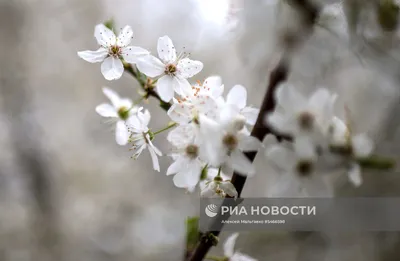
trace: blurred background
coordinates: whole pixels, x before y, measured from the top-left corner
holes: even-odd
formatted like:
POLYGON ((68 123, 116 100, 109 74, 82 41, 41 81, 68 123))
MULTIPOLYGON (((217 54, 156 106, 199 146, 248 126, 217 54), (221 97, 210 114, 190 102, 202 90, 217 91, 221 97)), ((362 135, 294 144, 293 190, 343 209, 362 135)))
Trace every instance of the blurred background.
MULTIPOLYGON (((235 84, 242 84, 248 89, 248 103, 258 107, 268 82, 268 75, 280 54, 279 29, 293 26, 290 14, 280 11, 274 0, 0 0, 0 261, 95 260, 133 260, 138 261, 183 260, 185 241, 184 218, 198 214, 198 195, 176 188, 165 172, 171 161, 168 157, 161 157, 161 173, 152 170, 149 156, 144 154, 137 160, 132 160, 128 147, 120 147, 115 143, 113 131, 95 111, 95 106, 106 101, 100 87, 107 86, 123 95, 137 100, 139 85, 128 73, 117 81, 108 82, 101 76, 99 64, 90 64, 78 58, 76 51, 95 49, 94 26, 113 17, 118 28, 130 24, 134 32, 133 44, 155 52, 158 37, 169 34, 178 50, 185 50, 204 63, 204 69, 195 80, 201 80, 210 75, 221 75, 225 85, 225 93, 235 84)), ((340 116, 346 103, 356 119, 356 128, 367 131, 378 144, 377 151, 399 159, 400 146, 399 89, 399 45, 397 32, 389 34, 379 29, 367 8, 361 22, 355 26, 363 37, 354 42, 349 40, 352 27, 340 1, 319 2, 326 6, 319 25, 314 34, 295 55, 289 81, 308 94, 318 86, 326 86, 341 94, 337 110, 340 116)), ((260 260, 400 261, 400 238, 397 232, 356 233, 324 235, 317 233, 261 233, 242 233, 238 240, 238 249, 260 260)), ((400 173, 397 169, 386 173, 365 173, 363 185, 355 190, 341 174, 330 179, 338 196, 400 196, 400 173)), ((246 183, 243 197, 265 197, 276 176, 260 154, 256 161, 257 175, 246 183)), ((151 126, 156 130, 166 125, 168 118, 152 99, 145 105, 152 113, 151 126)), ((170 148, 161 137, 154 142, 166 154, 170 148)), ((212 250, 217 254, 222 254, 220 246, 212 250)), ((221 241, 230 234, 222 233, 221 241)))

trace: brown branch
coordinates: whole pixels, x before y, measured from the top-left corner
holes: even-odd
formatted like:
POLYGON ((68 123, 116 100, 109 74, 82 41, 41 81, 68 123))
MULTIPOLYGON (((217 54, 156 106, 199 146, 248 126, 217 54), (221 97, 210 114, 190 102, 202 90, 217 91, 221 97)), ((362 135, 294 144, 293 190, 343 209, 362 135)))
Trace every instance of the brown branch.
MULTIPOLYGON (((277 136, 278 140, 291 138, 274 133, 271 128, 265 125, 265 119, 266 115, 274 110, 275 106, 275 99, 274 94, 278 86, 287 79, 289 71, 289 65, 284 55, 276 67, 270 74, 269 84, 263 100, 257 120, 253 129, 251 135, 262 141, 266 135, 271 134, 277 136)), ((190 261, 202 261, 205 257, 213 245, 215 245, 215 240, 210 240, 216 238, 219 234, 223 226, 222 220, 222 215, 217 215, 211 227, 218 228, 217 231, 210 231, 206 232, 198 244, 189 260, 190 261)), ((288 3, 296 9, 302 17, 302 21, 306 34, 310 35, 319 13, 319 8, 313 4, 308 0, 288 0, 288 3)), ((238 197, 239 199, 247 178, 239 173, 234 172, 231 181, 238 193, 238 197)), ((249 152, 244 154, 250 161, 254 161, 257 152, 249 152)), ((303 43, 302 39, 297 39, 298 43, 303 43)), ((240 198, 237 202, 237 205, 240 201, 240 198)))
MULTIPOLYGON (((288 65, 286 61, 282 59, 275 69, 271 72, 269 84, 263 100, 257 120, 253 129, 251 135, 257 138, 262 141, 266 135, 272 133, 271 129, 264 124, 266 115, 274 110, 275 104, 274 94, 276 90, 280 83, 286 81, 288 74, 288 65)), ((189 260, 192 261, 199 261, 203 260, 210 249, 213 245, 213 241, 209 239, 209 235, 218 236, 221 231, 208 231, 205 235, 200 241, 198 245, 193 254, 189 260)), ((232 177, 231 182, 235 187, 238 193, 238 197, 240 197, 242 191, 247 178, 239 173, 235 172, 232 177)), ((223 217, 219 214, 214 221, 215 226, 211 227, 217 227, 221 229, 223 225, 218 217, 223 217)), ((249 152, 245 154, 250 161, 253 161, 257 153, 258 152, 249 152)))

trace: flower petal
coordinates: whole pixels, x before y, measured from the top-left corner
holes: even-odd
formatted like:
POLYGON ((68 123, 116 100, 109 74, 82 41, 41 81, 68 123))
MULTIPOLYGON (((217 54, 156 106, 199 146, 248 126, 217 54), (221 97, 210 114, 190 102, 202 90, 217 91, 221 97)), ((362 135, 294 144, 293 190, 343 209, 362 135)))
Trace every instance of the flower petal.
POLYGON ((369 156, 372 152, 374 148, 374 146, 373 141, 364 133, 360 133, 362 134, 358 134, 352 138, 352 143, 354 150, 355 155, 358 157, 365 157, 369 156))
POLYGON ((173 63, 175 62, 177 57, 176 55, 176 51, 172 41, 168 36, 163 36, 158 39, 157 49, 159 58, 165 63, 173 63))
POLYGON ((230 258, 234 255, 234 249, 235 243, 239 234, 240 233, 235 233, 233 234, 227 238, 223 246, 224 256, 230 258))
POLYGON ((256 138, 252 136, 249 136, 242 134, 241 133, 239 143, 238 145, 240 150, 241 150, 244 152, 253 151, 257 151, 262 147, 262 143, 256 138))
POLYGON ((116 92, 109 88, 105 87, 103 87, 102 90, 105 96, 110 100, 114 107, 118 109, 121 102, 120 103, 121 98, 120 97, 116 92))
POLYGON ((127 144, 129 139, 129 133, 124 121, 118 121, 116 125, 116 131, 115 136, 116 134, 116 140, 117 144, 118 144, 122 146, 127 144))
POLYGON ((229 158, 228 159, 227 164, 243 176, 250 176, 254 174, 255 173, 255 169, 253 164, 252 163, 242 152, 238 150, 233 150, 235 151, 232 151, 229 158))
POLYGON ((160 170, 160 168, 158 158, 155 151, 153 150, 155 149, 150 146, 148 146, 148 148, 152 161, 154 171, 155 170, 159 172, 160 170))
POLYGON ((104 60, 108 55, 108 50, 101 47, 98 50, 94 51, 87 50, 85 51, 81 51, 77 53, 79 57, 83 59, 88 62, 92 63, 96 63, 104 61, 104 60))
POLYGON ((309 100, 309 105, 312 110, 313 111, 319 114, 321 122, 326 122, 330 120, 333 116, 334 112, 333 113, 334 107, 334 100, 336 100, 331 97, 336 97, 330 93, 328 89, 324 88, 319 88, 312 94, 309 100))
POLYGON ((165 65, 157 58, 151 55, 146 55, 148 56, 141 57, 136 63, 136 65, 140 72, 141 72, 149 77, 155 77, 159 76, 163 74, 165 69, 165 65))
POLYGON ((246 107, 241 110, 241 114, 246 118, 246 123, 250 125, 254 125, 257 119, 260 110, 255 108, 250 107, 246 107))
POLYGON ((128 46, 123 48, 121 54, 124 59, 127 63, 137 63, 138 60, 150 54, 151 53, 147 50, 143 48, 135 46, 128 46))
POLYGON ((170 175, 178 173, 183 167, 184 161, 184 157, 180 156, 168 167, 166 174, 166 175, 170 175))
POLYGON ((299 92, 297 90, 295 87, 287 84, 282 84, 277 90, 275 95, 276 95, 277 104, 281 106, 285 111, 290 112, 295 112, 301 110, 307 103, 305 102, 307 102, 304 96, 299 92))
POLYGON ((294 150, 300 159, 304 160, 305 159, 314 161, 317 157, 315 148, 314 144, 309 136, 301 135, 303 136, 296 136, 293 144, 294 148, 294 150))
POLYGON ((235 252, 231 259, 229 260, 236 261, 257 261, 257 260, 245 254, 239 252, 235 252))
POLYGON ((119 79, 122 75, 124 70, 123 64, 120 59, 116 59, 113 57, 109 57, 105 59, 101 66, 101 71, 106 80, 115 80, 119 79))
POLYGON ((268 149, 267 147, 266 156, 267 158, 272 161, 279 170, 288 171, 292 171, 297 161, 296 156, 295 158, 295 153, 287 148, 284 147, 276 144, 277 145, 271 145, 268 149))
POLYGON ((176 93, 182 96, 183 96, 188 93, 192 91, 191 88, 191 86, 187 79, 180 77, 177 76, 173 77, 173 87, 176 93))
POLYGON ((227 96, 226 102, 229 104, 232 104, 236 106, 240 109, 242 109, 246 106, 247 96, 247 91, 244 86, 239 85, 235 85, 229 92, 227 96))
POLYGON ((188 59, 190 58, 185 58, 180 60, 179 61, 177 67, 179 73, 179 77, 180 76, 186 79, 189 78, 190 78, 199 73, 203 68, 203 63, 199 61, 188 59))
POLYGON ((128 46, 133 38, 133 33, 132 28, 128 25, 126 25, 121 31, 117 38, 117 40, 116 44, 120 47, 124 47, 128 46))
POLYGON ((170 117, 172 121, 182 124, 186 124, 190 122, 192 119, 191 111, 190 107, 186 104, 180 104, 174 103, 170 108, 167 113, 169 117, 170 117))
POLYGON ((105 48, 110 47, 110 46, 115 44, 116 42, 116 37, 114 33, 114 32, 109 29, 103 24, 99 24, 95 26, 95 30, 94 35, 97 40, 98 44, 104 47, 105 48))
POLYGON ((143 127, 147 127, 149 123, 151 118, 151 114, 150 114, 149 110, 146 109, 144 112, 138 112, 138 115, 137 113, 139 120, 140 120, 143 127))
POLYGON ((216 99, 222 96, 224 90, 224 86, 222 83, 222 78, 219 76, 211 76, 205 79, 203 84, 204 88, 210 88, 211 96, 216 99))
POLYGON ((109 104, 100 104, 102 105, 98 105, 95 110, 100 115, 104 117, 118 117, 118 115, 114 107, 109 104))
POLYGON ((200 179, 201 169, 201 165, 196 162, 190 162, 186 167, 185 169, 175 175, 173 179, 175 186, 185 188, 190 188, 196 186, 200 179))
POLYGON ((168 102, 174 97, 174 87, 173 83, 174 79, 173 77, 168 75, 163 75, 157 82, 157 91, 160 97, 163 101, 168 102))
POLYGON ((359 187, 362 183, 362 177, 361 168, 359 164, 355 163, 354 163, 348 171, 348 176, 349 180, 354 186, 359 187))

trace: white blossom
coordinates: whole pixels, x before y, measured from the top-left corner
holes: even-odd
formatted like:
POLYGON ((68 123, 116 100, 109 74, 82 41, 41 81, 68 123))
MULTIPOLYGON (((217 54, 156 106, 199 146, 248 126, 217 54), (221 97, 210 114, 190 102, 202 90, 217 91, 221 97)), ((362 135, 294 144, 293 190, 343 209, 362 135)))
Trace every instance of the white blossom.
POLYGON ((168 111, 168 114, 172 120, 181 124, 186 124, 195 121, 198 117, 199 114, 203 114, 213 118, 215 118, 217 114, 218 110, 217 100, 222 94, 224 87, 222 84, 221 78, 218 76, 212 76, 205 79, 203 83, 199 82, 195 85, 189 90, 185 92, 182 98, 173 99, 173 103, 171 107, 168 111))
POLYGON ((192 77, 198 73, 203 69, 203 62, 192 60, 182 55, 177 56, 176 51, 171 39, 167 36, 159 37, 157 48, 159 59, 151 55, 146 56, 140 59, 137 64, 137 68, 143 73, 149 77, 158 77, 157 84, 157 91, 163 101, 168 102, 174 97, 174 91, 179 94, 183 94, 189 90, 191 86, 187 79, 192 77))
POLYGON ((289 134, 297 138, 308 140, 311 146, 322 143, 324 145, 325 135, 329 127, 330 122, 334 115, 334 104, 337 98, 337 94, 331 94, 326 88, 319 88, 308 98, 305 97, 291 85, 284 84, 277 89, 276 94, 277 107, 272 114, 267 116, 267 123, 273 128, 279 132, 285 134, 289 134))
POLYGON ((248 106, 246 106, 247 102, 247 92, 246 88, 241 85, 234 85, 227 95, 226 100, 221 97, 218 100, 222 115, 227 110, 235 110, 239 114, 243 116, 246 120, 246 124, 253 125, 255 124, 257 117, 259 113, 259 109, 248 106))
POLYGON ((78 56, 91 63, 95 63, 102 62, 101 67, 101 71, 106 80, 114 80, 118 79, 122 76, 124 69, 122 59, 128 63, 136 63, 139 58, 148 55, 148 51, 140 47, 134 46, 129 46, 133 37, 133 32, 130 26, 125 26, 117 37, 112 31, 102 24, 96 25, 94 35, 100 47, 100 48, 95 51, 91 51, 87 50, 78 52, 78 56))
POLYGON ((205 182, 202 188, 201 189, 201 197, 210 198, 221 198, 228 196, 233 197, 237 197, 238 193, 233 185, 230 180, 225 180, 221 177, 216 176, 213 180, 212 180, 205 182))
POLYGON ((174 161, 169 167, 166 174, 169 175, 175 174, 174 175, 173 181, 176 187, 185 188, 189 190, 198 184, 203 166, 206 165, 199 159, 199 144, 196 139, 196 135, 187 135, 188 127, 186 126, 179 126, 170 132, 167 139, 173 144, 178 145, 175 148, 174 152, 171 156, 173 157, 174 161))
POLYGON ((245 120, 237 115, 228 114, 218 122, 201 114, 199 118, 200 126, 200 132, 203 140, 201 146, 201 157, 213 166, 217 166, 226 165, 244 175, 252 175, 255 171, 254 167, 250 160, 242 152, 256 151, 262 146, 261 142, 256 138, 248 135, 242 130, 244 126, 245 120))
POLYGON ((235 233, 228 237, 224 244, 223 248, 224 252, 224 257, 228 258, 229 261, 257 261, 257 260, 249 256, 239 252, 234 249, 237 238, 240 235, 237 233, 235 233))
POLYGON ((273 166, 281 175, 277 183, 273 187, 270 192, 270 196, 275 197, 319 197, 332 196, 332 190, 324 180, 318 165, 317 164, 317 156, 314 151, 311 150, 304 154, 300 157, 293 149, 281 144, 274 144, 267 147, 266 155, 268 160, 270 160, 273 166))
POLYGON ((112 90, 108 88, 104 87, 103 92, 110 100, 112 104, 105 103, 101 104, 96 107, 96 112, 100 115, 104 117, 112 118, 116 119, 116 129, 115 134, 116 142, 120 145, 125 145, 128 143, 129 135, 128 130, 124 122, 129 119, 128 118, 137 113, 138 109, 137 107, 133 106, 133 102, 127 98, 121 98, 117 93, 112 90))
POLYGON ((152 160, 154 170, 160 171, 160 169, 157 155, 162 157, 162 153, 153 145, 152 140, 151 133, 149 130, 148 126, 151 116, 148 110, 143 111, 139 110, 136 115, 129 118, 126 123, 128 127, 129 132, 131 133, 130 140, 133 144, 131 150, 135 151, 132 158, 137 159, 139 155, 144 151, 142 150, 148 149, 152 160))
POLYGON ((330 144, 334 149, 338 150, 338 156, 349 157, 348 177, 351 183, 356 186, 360 186, 362 183, 362 177, 361 168, 355 159, 365 158, 371 155, 374 148, 373 141, 368 137, 366 133, 362 133, 354 134, 346 124, 342 120, 337 117, 333 117, 331 125, 329 131, 330 144))

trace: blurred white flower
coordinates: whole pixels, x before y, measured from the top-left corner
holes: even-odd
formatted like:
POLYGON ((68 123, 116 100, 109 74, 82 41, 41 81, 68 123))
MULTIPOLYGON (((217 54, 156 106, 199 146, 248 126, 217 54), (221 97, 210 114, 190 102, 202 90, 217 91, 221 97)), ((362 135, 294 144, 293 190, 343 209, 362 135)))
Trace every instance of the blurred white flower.
POLYGON ((218 168, 208 167, 206 173, 207 174, 206 177, 202 177, 205 178, 199 182, 199 187, 201 192, 204 188, 205 188, 209 181, 213 181, 216 176, 217 178, 218 174, 222 179, 223 180, 230 180, 230 177, 225 174, 224 174, 222 170, 220 172, 218 168))
POLYGON ((137 107, 133 106, 133 102, 127 98, 121 98, 117 93, 112 90, 108 88, 104 87, 103 92, 110 100, 112 104, 105 103, 101 104, 96 107, 96 112, 103 117, 114 118, 116 119, 116 133, 115 131, 116 138, 116 142, 120 145, 126 145, 129 138, 129 134, 125 122, 128 118, 137 113, 138 109, 137 107))
POLYGON ((245 120, 240 117, 230 115, 218 122, 203 115, 200 115, 199 119, 200 125, 200 134, 202 138, 201 151, 201 158, 211 165, 217 167, 222 165, 226 165, 244 175, 252 175, 255 171, 253 164, 251 162, 243 153, 249 151, 256 151, 263 146, 257 138, 247 135, 246 131, 241 131, 243 128, 245 120))
POLYGON ((121 58, 128 63, 136 63, 139 58, 148 55, 148 51, 140 47, 134 46, 128 46, 133 38, 133 32, 130 26, 125 26, 117 38, 113 31, 112 31, 102 24, 96 25, 94 35, 98 43, 101 47, 95 51, 91 51, 87 50, 78 52, 78 56, 91 63, 102 62, 101 71, 106 80, 114 80, 118 79, 123 75, 124 68, 121 58))
POLYGON ((199 82, 190 89, 191 90, 186 91, 183 97, 179 99, 173 99, 173 104, 169 110, 168 109, 168 114, 172 120, 181 124, 186 124, 195 121, 199 114, 203 114, 213 118, 217 117, 218 107, 216 101, 223 93, 224 86, 222 84, 222 79, 218 76, 212 76, 205 79, 204 83, 199 82))
POLYGON ((368 137, 366 133, 353 134, 348 126, 340 119, 336 117, 332 118, 332 123, 329 130, 330 138, 330 144, 339 154, 339 156, 349 157, 350 162, 348 170, 348 176, 351 183, 356 186, 360 186, 362 183, 362 177, 361 168, 354 159, 365 158, 371 155, 374 148, 374 144, 372 140, 368 137))
POLYGON ((332 196, 332 190, 324 181, 320 171, 317 171, 317 156, 314 151, 309 151, 308 156, 299 157, 293 150, 280 144, 276 144, 269 146, 266 152, 267 159, 270 160, 273 165, 278 171, 282 175, 270 192, 270 196, 275 197, 294 197, 303 196, 307 197, 332 196))
POLYGON ((222 97, 218 100, 222 116, 227 111, 225 110, 231 111, 233 110, 244 117, 246 121, 246 124, 253 125, 255 124, 257 117, 259 113, 259 109, 254 108, 246 106, 247 100, 247 92, 246 88, 240 85, 234 85, 227 95, 226 99, 225 101, 222 97))
POLYGON ((129 118, 126 123, 128 127, 128 131, 131 133, 130 140, 133 144, 131 150, 134 150, 134 154, 132 157, 136 160, 143 150, 147 148, 150 154, 152 161, 154 170, 160 171, 160 169, 157 155, 162 157, 162 153, 153 145, 152 140, 153 138, 149 135, 151 134, 149 130, 148 126, 151 116, 148 110, 143 111, 139 110, 136 115, 129 118))
POLYGON ((247 255, 246 255, 234 250, 236 240, 239 235, 238 233, 235 233, 228 237, 224 244, 223 248, 224 252, 224 257, 228 258, 229 261, 257 261, 257 260, 247 255))
POLYGON ((188 137, 186 134, 187 127, 183 126, 179 126, 171 131, 167 138, 174 144, 180 144, 175 149, 173 154, 171 156, 173 157, 174 161, 169 167, 166 174, 168 175, 175 174, 173 180, 175 186, 182 188, 187 188, 190 192, 190 188, 194 188, 199 182, 202 169, 205 164, 199 159, 199 145, 197 141, 195 136, 188 137), (181 140, 181 142, 176 142, 175 139, 181 140))
POLYGON ((280 132, 296 136, 301 135, 312 135, 325 133, 329 126, 330 122, 334 115, 334 106, 337 96, 336 94, 331 94, 326 88, 318 88, 308 99, 305 97, 292 86, 285 84, 277 89, 276 93, 277 107, 273 113, 267 116, 267 123, 280 132))
POLYGON ((168 102, 174 97, 174 91, 179 94, 181 94, 190 90, 191 86, 187 79, 190 78, 200 72, 203 68, 203 63, 189 59, 183 55, 177 56, 176 51, 171 39, 167 36, 159 37, 157 48, 159 59, 151 55, 148 55, 140 59, 137 63, 137 68, 143 73, 149 77, 159 77, 157 81, 157 91, 163 101, 168 102))
POLYGON ((231 197, 237 197, 238 193, 233 185, 230 180, 223 180, 223 178, 219 176, 215 176, 213 180, 209 181, 207 181, 201 189, 201 197, 210 198, 215 198, 226 197, 227 195, 231 197))

